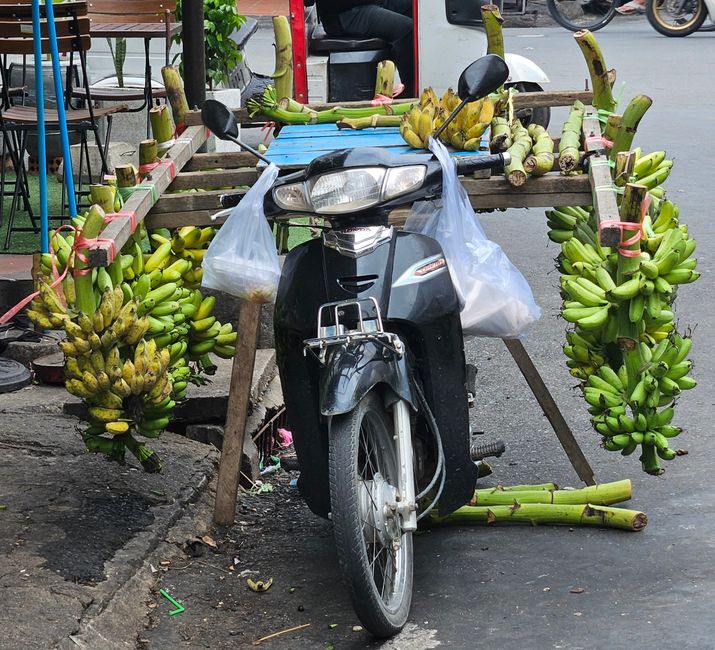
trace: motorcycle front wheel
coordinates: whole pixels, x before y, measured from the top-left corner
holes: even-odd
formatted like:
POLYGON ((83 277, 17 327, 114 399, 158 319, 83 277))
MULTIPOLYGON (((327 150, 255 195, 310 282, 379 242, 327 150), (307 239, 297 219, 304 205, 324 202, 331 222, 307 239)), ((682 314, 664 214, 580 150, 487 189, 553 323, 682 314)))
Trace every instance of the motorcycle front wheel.
POLYGON ((351 413, 332 418, 330 429, 329 475, 332 519, 338 559, 351 596, 354 609, 366 630, 378 637, 389 637, 399 632, 406 623, 411 603, 413 556, 412 535, 401 530, 399 516, 389 508, 394 505, 399 473, 392 421, 377 394, 370 392, 351 413))
POLYGON ((652 27, 661 34, 671 37, 681 37, 689 35, 698 30, 706 20, 707 14, 704 3, 700 0, 648 0, 646 7, 646 16, 652 27))

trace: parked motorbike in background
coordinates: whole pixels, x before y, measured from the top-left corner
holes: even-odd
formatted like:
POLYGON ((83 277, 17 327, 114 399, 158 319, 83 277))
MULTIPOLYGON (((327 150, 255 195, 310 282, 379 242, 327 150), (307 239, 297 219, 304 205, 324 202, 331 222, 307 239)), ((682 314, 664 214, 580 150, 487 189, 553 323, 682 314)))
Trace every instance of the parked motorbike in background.
MULTIPOLYGON (((443 174, 439 161, 430 154, 394 154, 378 148, 336 150, 313 160, 304 170, 277 178, 264 200, 264 213, 269 220, 284 221, 294 214, 316 214, 328 222, 321 237, 294 247, 285 258, 274 311, 277 360, 300 469, 298 486, 312 512, 332 520, 339 563, 363 627, 380 638, 400 632, 410 612, 413 578, 413 535, 420 521, 438 504, 440 514, 447 514, 470 501, 479 471, 474 459, 487 455, 471 442, 467 404, 475 392, 476 370, 465 363, 459 301, 440 244, 429 236, 396 229, 388 224, 388 213, 394 208, 441 195, 443 174)), ((491 54, 473 63, 461 75, 457 91, 461 99, 471 101, 487 95, 505 82, 509 69, 502 59, 491 54)), ((232 113, 222 105, 208 100, 202 111, 204 122, 218 137, 233 139, 237 132, 232 113)), ((505 165, 509 154, 458 157, 457 170, 462 174, 505 165)))
POLYGON ((689 35, 699 30, 704 31, 715 31, 715 0, 647 0, 646 7, 646 17, 655 30, 664 35, 672 37, 680 37, 689 35), (705 21, 709 19, 710 24, 704 26, 705 21))

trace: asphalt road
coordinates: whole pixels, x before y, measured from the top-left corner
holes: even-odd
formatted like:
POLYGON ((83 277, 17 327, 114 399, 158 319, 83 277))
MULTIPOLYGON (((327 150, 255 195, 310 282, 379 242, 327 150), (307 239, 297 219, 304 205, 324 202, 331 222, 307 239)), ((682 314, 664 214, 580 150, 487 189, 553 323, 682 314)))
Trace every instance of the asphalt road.
MULTIPOLYGON (((678 442, 690 454, 667 464, 667 472, 659 479, 642 474, 636 455, 625 458, 598 448, 599 437, 589 428, 585 403, 575 391, 561 352, 565 325, 558 317, 559 298, 553 261, 559 249, 547 240, 543 210, 514 210, 482 216, 484 226, 527 277, 544 314, 525 344, 574 430, 600 481, 632 478, 634 489, 633 507, 646 511, 650 523, 643 533, 557 528, 442 529, 419 537, 416 544, 415 589, 408 635, 388 646, 419 650, 432 647, 517 649, 532 648, 647 648, 652 647, 715 648, 712 632, 712 607, 715 597, 715 524, 711 477, 714 473, 712 430, 714 373, 711 346, 715 316, 712 276, 715 237, 712 202, 713 178, 709 147, 715 140, 715 86, 712 65, 715 61, 715 34, 699 34, 682 40, 660 37, 643 21, 617 21, 597 34, 609 67, 616 67, 624 101, 641 92, 655 101, 642 123, 635 143, 647 151, 665 148, 677 164, 666 186, 699 243, 701 281, 682 289, 675 308, 681 328, 696 327, 693 355, 699 387, 679 400, 677 424, 687 429, 678 442)), ((503 437, 509 452, 494 464, 496 482, 511 483, 554 481, 562 485, 576 485, 578 480, 514 363, 500 341, 469 342, 468 353, 479 369, 479 393, 472 423, 490 438, 503 437)), ((548 71, 554 89, 583 88, 586 67, 570 33, 554 28, 506 31, 506 49, 529 57, 548 71)), ((311 579, 323 587, 311 590, 312 608, 335 612, 336 603, 348 603, 335 581, 335 560, 324 533, 306 537, 308 547, 299 552, 300 539, 292 539, 292 549, 310 562, 311 579), (325 563, 315 560, 326 552, 325 563)), ((348 632, 333 636, 335 648, 358 648, 348 632)), ((268 71, 273 61, 252 53, 253 68, 268 71)), ((325 647, 287 639, 270 647, 325 647)), ((555 111, 554 125, 564 117, 555 111)))

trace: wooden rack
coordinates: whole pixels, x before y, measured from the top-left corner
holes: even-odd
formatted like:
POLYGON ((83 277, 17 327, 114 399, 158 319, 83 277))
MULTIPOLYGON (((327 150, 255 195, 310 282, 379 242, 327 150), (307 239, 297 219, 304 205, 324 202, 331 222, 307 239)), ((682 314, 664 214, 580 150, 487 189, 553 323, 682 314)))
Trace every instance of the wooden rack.
MULTIPOLYGON (((210 217, 221 209, 219 197, 227 192, 246 191, 261 176, 257 158, 248 153, 195 153, 206 137, 206 131, 200 124, 200 114, 195 111, 187 115, 188 128, 169 153, 175 164, 174 180, 168 166, 163 166, 148 179, 156 189, 134 193, 124 208, 134 211, 138 221, 144 219, 148 228, 174 228, 190 225, 202 226, 214 223, 210 217)), ((589 173, 564 176, 554 172, 538 178, 531 178, 520 188, 511 187, 503 177, 461 179, 474 208, 480 210, 551 207, 565 205, 593 205, 599 220, 618 220, 618 212, 605 150, 600 139, 600 124, 594 111, 587 112, 584 124, 588 156, 603 164, 589 165, 589 173)), ((234 520, 240 462, 261 306, 245 302, 241 306, 239 329, 240 335, 233 367, 214 517, 216 523, 229 524, 234 520)), ((519 340, 510 340, 505 343, 552 426, 578 476, 587 484, 595 484, 594 474, 572 433, 531 359, 519 340)), ((558 91, 546 93, 519 93, 514 98, 514 108, 569 106, 577 99, 588 105, 592 99, 591 92, 558 91)), ((130 223, 127 219, 110 223, 101 236, 114 242, 117 251, 130 235, 130 223)), ((106 265, 109 261, 109 246, 104 244, 90 250, 91 265, 106 265)), ((602 244, 611 246, 621 240, 618 228, 608 228, 601 231, 602 244)), ((235 109, 234 113, 241 124, 254 123, 261 117, 250 118, 244 109, 235 109)), ((407 210, 395 210, 391 216, 391 222, 398 225, 404 221, 407 210)), ((319 111, 336 105, 315 106, 319 111)), ((364 102, 342 105, 365 106, 364 102)))

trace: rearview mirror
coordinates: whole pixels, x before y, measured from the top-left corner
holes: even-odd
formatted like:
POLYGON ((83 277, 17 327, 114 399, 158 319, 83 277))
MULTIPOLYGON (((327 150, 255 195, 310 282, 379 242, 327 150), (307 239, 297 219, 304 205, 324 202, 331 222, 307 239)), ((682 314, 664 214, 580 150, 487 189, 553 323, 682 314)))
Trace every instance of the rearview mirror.
POLYGON ((479 59, 467 67, 462 73, 458 82, 458 95, 461 100, 472 101, 484 97, 498 88, 508 79, 509 71, 507 64, 502 58, 494 54, 489 54, 479 59))
POLYGON ((238 137, 238 125, 235 117, 232 111, 219 101, 209 99, 204 102, 201 113, 202 121, 217 138, 224 140, 232 140, 238 137))

